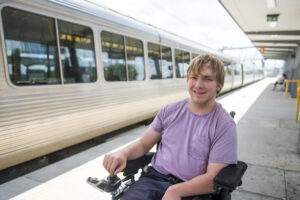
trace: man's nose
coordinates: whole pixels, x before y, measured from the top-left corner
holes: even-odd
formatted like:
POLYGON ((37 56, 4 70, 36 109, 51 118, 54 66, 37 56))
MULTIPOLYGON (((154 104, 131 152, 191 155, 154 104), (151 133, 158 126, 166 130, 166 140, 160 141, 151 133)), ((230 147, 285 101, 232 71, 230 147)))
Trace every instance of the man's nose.
POLYGON ((201 79, 197 79, 195 85, 197 87, 203 87, 203 80, 201 79))

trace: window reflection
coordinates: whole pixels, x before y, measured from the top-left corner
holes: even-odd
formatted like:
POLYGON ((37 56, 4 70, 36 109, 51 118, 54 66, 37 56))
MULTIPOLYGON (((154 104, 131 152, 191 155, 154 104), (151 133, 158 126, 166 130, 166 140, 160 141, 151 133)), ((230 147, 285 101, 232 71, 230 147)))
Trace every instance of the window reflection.
POLYGON ((96 68, 94 48, 93 39, 93 34, 91 29, 85 26, 80 25, 58 20, 58 25, 60 41, 61 61, 63 69, 64 81, 66 83, 70 83, 95 82, 97 77, 96 74, 96 68))
POLYGON ((58 62, 57 45, 56 43, 54 19, 8 7, 2 9, 2 15, 7 58, 9 75, 10 79, 15 85, 21 85, 55 84, 60 83, 60 75, 58 62))
POLYGON ((175 49, 175 55, 176 73, 176 77, 178 78, 182 78, 186 77, 187 71, 188 65, 189 67, 190 57, 190 53, 182 50, 175 49))
POLYGON ((150 76, 151 79, 161 79, 172 78, 173 76, 172 56, 172 52, 170 47, 163 46, 157 45, 159 44, 148 43, 148 61, 150 76))
POLYGON ((192 53, 192 59, 193 59, 198 56, 198 54, 192 53))
POLYGON ((128 74, 129 80, 144 80, 145 76, 144 57, 143 50, 143 46, 142 41, 126 37, 126 44, 127 60, 128 74))
POLYGON ((239 64, 235 64, 234 67, 234 74, 237 75, 241 75, 242 74, 242 70, 240 65, 239 64))
POLYGON ((227 75, 229 75, 230 77, 231 73, 231 67, 230 63, 224 62, 224 66, 226 74, 227 75))
POLYGON ((138 80, 144 80, 145 76, 144 58, 143 47, 142 41, 127 37, 126 36, 124 42, 124 36, 104 31, 101 33, 102 55, 103 63, 105 79, 108 81, 115 81, 138 80), (126 43, 126 58, 125 54, 124 43, 126 43))
POLYGON ((102 55, 104 71, 105 79, 108 81, 124 81, 127 79, 126 76, 125 55, 124 50, 124 39, 122 36, 107 32, 103 31, 101 35, 102 45, 102 55))
POLYGON ((148 43, 148 61, 150 77, 152 79, 161 79, 162 75, 161 76, 160 59, 160 46, 156 44, 150 43, 148 43))
POLYGON ((161 58, 162 78, 171 78, 173 77, 173 73, 172 58, 172 53, 171 48, 163 46, 161 46, 161 58))

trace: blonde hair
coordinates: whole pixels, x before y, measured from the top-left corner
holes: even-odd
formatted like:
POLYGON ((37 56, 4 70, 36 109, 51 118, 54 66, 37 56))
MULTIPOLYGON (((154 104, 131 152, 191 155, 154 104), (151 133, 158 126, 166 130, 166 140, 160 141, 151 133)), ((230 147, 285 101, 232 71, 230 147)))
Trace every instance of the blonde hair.
POLYGON ((225 72, 224 68, 224 64, 221 60, 214 56, 210 54, 203 54, 196 57, 191 61, 189 66, 187 70, 187 79, 189 79, 190 74, 194 73, 195 74, 200 74, 204 67, 207 67, 211 69, 215 75, 218 87, 220 88, 217 92, 218 95, 224 85, 225 72))

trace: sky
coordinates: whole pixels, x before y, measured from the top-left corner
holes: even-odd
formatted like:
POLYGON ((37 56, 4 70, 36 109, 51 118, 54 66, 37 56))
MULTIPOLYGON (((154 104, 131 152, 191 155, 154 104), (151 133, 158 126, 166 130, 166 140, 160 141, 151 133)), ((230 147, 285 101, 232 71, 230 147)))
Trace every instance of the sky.
POLYGON ((224 47, 248 47, 253 45, 248 38, 221 5, 217 0, 87 0, 101 5, 117 11, 121 13, 139 20, 153 25, 160 28, 200 43, 214 49, 220 49, 224 47))

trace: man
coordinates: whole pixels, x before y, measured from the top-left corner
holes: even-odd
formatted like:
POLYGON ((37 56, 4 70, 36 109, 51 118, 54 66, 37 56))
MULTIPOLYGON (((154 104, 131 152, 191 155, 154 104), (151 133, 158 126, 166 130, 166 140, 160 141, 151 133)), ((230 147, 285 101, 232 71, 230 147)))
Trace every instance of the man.
POLYGON ((223 63, 215 57, 208 54, 195 57, 191 62, 187 72, 187 82, 190 98, 167 105, 160 111, 141 139, 122 150, 105 156, 103 165, 110 175, 115 175, 124 169, 126 165, 126 160, 135 159, 143 155, 151 149, 157 142, 161 140, 159 147, 152 160, 153 170, 163 176, 169 175, 183 181, 178 181, 171 183, 160 179, 147 176, 143 176, 135 183, 130 188, 124 195, 122 199, 127 200, 132 200, 139 199, 143 200, 148 199, 178 200, 183 199, 204 199, 204 197, 195 197, 199 195, 213 193, 213 179, 221 169, 228 165, 237 163, 237 139, 235 123, 228 113, 215 100, 216 96, 221 90, 223 86, 225 73, 223 63))
POLYGON ((275 82, 272 90, 274 91, 275 90, 277 85, 279 84, 280 85, 284 84, 287 76, 286 75, 284 72, 281 77, 275 82))

